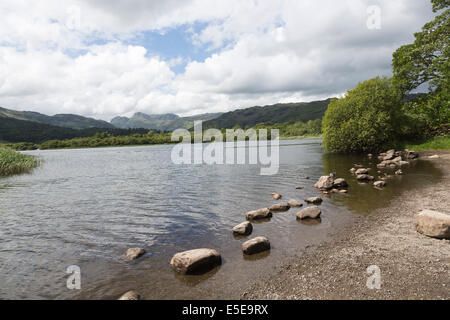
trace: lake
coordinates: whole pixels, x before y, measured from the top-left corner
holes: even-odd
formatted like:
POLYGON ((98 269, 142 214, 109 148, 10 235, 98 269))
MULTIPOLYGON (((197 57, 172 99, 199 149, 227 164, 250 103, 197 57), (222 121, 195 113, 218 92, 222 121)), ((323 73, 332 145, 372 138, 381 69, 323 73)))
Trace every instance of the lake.
POLYGON ((29 174, 0 178, 0 299, 115 299, 128 290, 135 289, 147 299, 227 299, 236 298, 255 281, 263 281, 277 266, 293 256, 300 256, 305 248, 318 245, 331 239, 356 219, 395 200, 405 189, 416 188, 438 180, 442 174, 430 162, 418 160, 403 168, 405 174, 388 181, 387 187, 381 191, 368 184, 358 184, 348 171, 356 162, 365 166, 376 166, 366 157, 327 154, 323 151, 320 140, 280 140, 280 167, 277 175, 262 176, 258 165, 174 165, 171 160, 172 145, 91 149, 32 151, 27 153, 37 155, 42 161, 41 166, 29 174), (283 200, 296 199, 301 201, 308 197, 320 194, 313 186, 319 177, 332 171, 349 182, 349 193, 323 196, 321 222, 296 222, 295 214, 299 209, 295 208, 283 213, 275 213, 271 220, 254 224, 253 234, 249 238, 262 235, 270 238, 272 249, 268 252, 249 257, 242 256, 241 245, 247 238, 236 239, 231 232, 233 226, 245 220, 245 212, 277 203, 271 197, 271 191, 283 194, 283 200), (176 252, 203 247, 218 249, 223 259, 223 265, 202 276, 183 276, 173 273, 169 264, 171 256, 176 252), (81 290, 68 290, 66 268, 75 264, 81 268, 81 290), (129 247, 143 247, 148 253, 134 262, 125 262, 122 256, 129 247), (297 191, 297 185, 305 188, 297 191))

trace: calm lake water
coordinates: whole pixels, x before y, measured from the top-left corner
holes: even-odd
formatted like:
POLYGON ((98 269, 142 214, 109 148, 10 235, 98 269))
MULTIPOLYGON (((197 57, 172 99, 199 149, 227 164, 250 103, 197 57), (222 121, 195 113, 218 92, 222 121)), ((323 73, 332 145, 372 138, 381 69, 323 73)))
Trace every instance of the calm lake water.
POLYGON ((406 189, 416 188, 441 178, 441 173, 430 162, 418 160, 403 169, 406 174, 390 180, 385 190, 377 190, 370 185, 358 184, 348 171, 356 163, 374 167, 366 157, 333 155, 324 153, 319 140, 280 141, 280 167, 278 175, 260 176, 260 167, 252 165, 173 165, 170 157, 172 146, 155 146, 44 151, 28 152, 40 157, 42 165, 32 173, 0 179, 0 299, 115 299, 128 290, 135 289, 147 299, 220 299, 239 298, 240 293, 254 282, 262 280, 287 259, 302 252, 308 246, 315 246, 333 237, 358 216, 368 214, 374 209, 384 206, 406 189), (349 194, 336 194, 323 198, 321 223, 296 222, 295 213, 300 209, 292 209, 284 213, 276 213, 270 221, 255 223, 252 237, 263 235, 270 239, 272 248, 269 252, 247 258, 242 255, 241 245, 247 238, 235 239, 230 231, 233 226, 245 220, 245 212, 277 203, 271 197, 271 192, 282 193, 283 200, 296 199, 300 200, 320 194, 312 187, 319 177, 332 171, 350 183, 349 194), (169 266, 170 257, 177 252, 200 247, 216 248, 223 256, 223 265, 202 276, 181 276, 174 273, 169 266), (71 265, 78 265, 81 269, 81 290, 68 290, 66 268, 71 265), (143 247, 148 253, 133 263, 124 261, 122 256, 128 247, 143 247), (303 190, 296 190, 295 186, 304 186, 303 190))

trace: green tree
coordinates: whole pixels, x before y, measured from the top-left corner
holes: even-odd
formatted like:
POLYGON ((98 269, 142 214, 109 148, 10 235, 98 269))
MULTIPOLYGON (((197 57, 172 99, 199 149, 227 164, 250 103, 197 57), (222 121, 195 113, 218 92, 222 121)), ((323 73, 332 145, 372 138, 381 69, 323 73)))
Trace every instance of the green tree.
POLYGON ((378 77, 361 83, 354 89, 348 91, 345 97, 340 99, 333 99, 330 103, 324 117, 322 124, 324 146, 328 151, 351 153, 361 152, 378 151, 385 146, 397 136, 397 129, 400 125, 401 115, 400 110, 401 96, 400 92, 392 83, 389 79, 378 77))
POLYGON ((411 44, 400 47, 393 55, 393 62, 394 82, 403 93, 406 94, 422 85, 428 85, 428 94, 421 96, 419 100, 413 103, 409 103, 405 104, 407 111, 424 114, 427 122, 430 126, 435 126, 449 122, 450 110, 449 80, 450 68, 450 64, 449 60, 450 54, 449 44, 450 34, 450 1, 446 0, 432 0, 433 10, 436 13, 443 9, 435 18, 434 20, 424 25, 421 32, 415 33, 415 41, 411 44))

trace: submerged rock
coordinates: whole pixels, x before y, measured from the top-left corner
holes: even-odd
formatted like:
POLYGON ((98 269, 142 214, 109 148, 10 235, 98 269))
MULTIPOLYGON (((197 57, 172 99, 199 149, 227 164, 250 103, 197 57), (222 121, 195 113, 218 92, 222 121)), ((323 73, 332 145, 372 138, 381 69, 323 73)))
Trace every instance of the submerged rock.
POLYGON ((321 214, 321 210, 316 206, 311 206, 313 207, 308 207, 299 211, 296 215, 297 219, 303 220, 304 219, 314 219, 319 218, 321 214))
POLYGON ((270 249, 270 243, 268 239, 266 237, 260 236, 247 241, 242 244, 242 250, 244 254, 249 255, 250 255, 262 252, 270 249))
POLYGON ((429 210, 423 210, 418 214, 414 216, 413 220, 416 231, 427 236, 435 238, 444 239, 450 239, 450 214, 429 210))
POLYGON ((245 221, 235 226, 232 230, 233 234, 238 235, 249 235, 252 233, 253 227, 251 223, 247 221, 245 221))
POLYGON ((278 200, 282 198, 282 195, 281 195, 277 193, 272 193, 272 196, 274 200, 278 200))
POLYGON ((221 264, 222 259, 220 255, 217 251, 213 249, 202 248, 198 249, 190 250, 175 254, 171 260, 170 264, 175 271, 182 274, 195 274, 204 273, 208 271, 221 264))
POLYGON ((281 203, 278 203, 273 205, 269 207, 269 210, 272 212, 279 212, 286 211, 290 209, 290 207, 289 203, 285 202, 281 203))
POLYGON ((140 248, 130 248, 126 251, 125 255, 125 259, 128 260, 133 260, 137 259, 146 253, 146 252, 144 249, 140 248))
POLYGON ((332 188, 333 186, 334 180, 332 176, 321 176, 314 186, 314 187, 319 189, 322 190, 328 190, 332 188))
POLYGON ((133 291, 129 291, 122 295, 118 300, 140 300, 141 298, 141 296, 136 292, 132 290, 133 291))
POLYGON ((319 204, 323 202, 322 198, 318 197, 312 197, 305 199, 306 204, 307 203, 314 204, 319 204))
POLYGON ((289 199, 288 203, 290 207, 302 207, 303 205, 300 201, 296 200, 292 200, 294 199, 290 200, 289 199))
POLYGON ((272 217, 272 213, 270 212, 269 208, 264 208, 260 209, 247 212, 246 215, 246 219, 248 220, 252 220, 268 218, 272 217))
POLYGON ((439 157, 439 155, 433 155, 428 157, 430 159, 438 159, 439 157))

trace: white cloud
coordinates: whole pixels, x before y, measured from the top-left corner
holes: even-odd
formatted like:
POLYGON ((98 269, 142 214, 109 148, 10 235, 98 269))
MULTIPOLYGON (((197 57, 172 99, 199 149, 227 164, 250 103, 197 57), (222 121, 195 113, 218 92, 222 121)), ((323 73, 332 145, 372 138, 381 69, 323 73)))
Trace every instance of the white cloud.
POLYGON ((35 110, 46 113, 76 113, 108 119, 116 115, 129 115, 136 111, 155 113, 173 112, 187 115, 204 112, 226 111, 236 108, 280 102, 311 100, 341 94, 361 81, 377 75, 390 75, 392 52, 399 46, 412 40, 414 32, 432 18, 429 0, 408 1, 330 0, 313 1, 281 0, 241 1, 179 0, 159 1, 135 0, 125 2, 116 0, 57 0, 35 1, 17 0, 9 3, 0 2, 0 105, 17 109, 35 110), (215 49, 205 61, 190 61, 190 57, 166 58, 149 55, 143 45, 127 46, 125 40, 132 38, 142 31, 165 29, 198 22, 205 23, 206 27, 192 35, 192 41, 201 48, 215 49), (368 30, 366 26, 367 6, 377 3, 382 10, 381 30, 368 30), (170 69, 188 60, 185 73, 175 75, 170 69))

